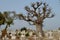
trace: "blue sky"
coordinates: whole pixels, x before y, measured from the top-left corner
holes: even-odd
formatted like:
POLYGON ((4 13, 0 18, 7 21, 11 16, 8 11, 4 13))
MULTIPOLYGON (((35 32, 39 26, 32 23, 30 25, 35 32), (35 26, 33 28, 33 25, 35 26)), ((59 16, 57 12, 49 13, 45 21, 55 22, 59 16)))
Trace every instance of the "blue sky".
MULTIPOLYGON (((26 10, 25 12, 24 8, 27 4, 28 6, 31 5, 32 2, 36 2, 39 1, 40 3, 40 0, 0 0, 0 10, 1 12, 6 11, 16 11, 17 13, 21 13, 26 14, 26 10)), ((44 27, 43 28, 47 30, 58 29, 56 28, 60 27, 60 17, 59 19, 60 15, 60 1, 58 0, 41 0, 44 2, 48 2, 46 3, 50 5, 49 6, 52 8, 52 12, 55 13, 55 17, 54 18, 46 19, 45 18, 43 25, 44 23, 44 27)), ((10 29, 14 30, 12 29, 18 29, 25 26, 28 28, 34 29, 36 28, 30 25, 26 22, 24 21, 16 20, 13 22, 15 23, 13 28, 13 25, 11 25, 10 29)), ((4 24, 3 27, 0 28, 4 28, 4 24)))

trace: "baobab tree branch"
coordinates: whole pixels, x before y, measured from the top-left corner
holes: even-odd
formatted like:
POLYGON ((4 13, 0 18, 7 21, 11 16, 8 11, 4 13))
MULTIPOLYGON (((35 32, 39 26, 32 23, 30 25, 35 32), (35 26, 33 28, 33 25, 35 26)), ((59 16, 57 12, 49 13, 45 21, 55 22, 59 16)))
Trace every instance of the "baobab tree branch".
POLYGON ((36 11, 38 7, 43 3, 41 2, 42 3, 36 2, 36 4, 34 3, 33 2, 31 6, 33 7, 34 11, 36 11))
POLYGON ((53 13, 51 16, 47 16, 47 18, 51 18, 55 16, 53 13))
POLYGON ((30 19, 29 15, 27 16, 22 15, 24 14, 17 14, 17 15, 20 20, 24 20, 28 22, 28 21, 31 22, 29 21, 35 22, 31 19, 30 19))
POLYGON ((30 12, 31 11, 29 7, 27 6, 25 6, 25 10, 28 12, 30 12))
POLYGON ((37 10, 40 5, 41 7, 42 1, 41 3, 37 2, 36 1, 36 5, 35 3, 31 3, 33 4, 31 5, 34 10, 32 10, 27 6, 26 5, 25 10, 31 14, 33 14, 33 18, 35 15, 37 18, 38 14, 36 11, 37 10))

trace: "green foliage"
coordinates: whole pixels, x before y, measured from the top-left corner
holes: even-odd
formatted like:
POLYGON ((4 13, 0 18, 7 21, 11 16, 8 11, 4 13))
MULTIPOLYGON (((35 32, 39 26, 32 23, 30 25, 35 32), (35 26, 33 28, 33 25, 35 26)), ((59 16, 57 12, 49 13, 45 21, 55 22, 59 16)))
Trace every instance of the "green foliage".
POLYGON ((60 27, 57 29, 60 30, 60 27))
POLYGON ((8 19, 6 22, 9 27, 10 27, 11 24, 13 24, 13 19, 8 19))
POLYGON ((21 33, 18 33, 18 35, 21 35, 21 33))
POLYGON ((21 28, 21 31, 25 30, 26 31, 27 31, 26 27, 22 27, 24 28, 21 28))
POLYGON ((29 36, 29 32, 28 31, 25 35, 27 38, 29 36))
POLYGON ((0 25, 4 24, 5 23, 5 19, 2 13, 0 11, 0 25))
POLYGON ((6 29, 9 27, 11 27, 9 26, 14 23, 13 22, 14 19, 8 15, 10 15, 10 12, 8 11, 6 11, 2 13, 0 11, 0 26, 4 24, 6 24, 5 30, 6 29))
POLYGON ((36 33, 33 33, 33 35, 36 35, 36 33))

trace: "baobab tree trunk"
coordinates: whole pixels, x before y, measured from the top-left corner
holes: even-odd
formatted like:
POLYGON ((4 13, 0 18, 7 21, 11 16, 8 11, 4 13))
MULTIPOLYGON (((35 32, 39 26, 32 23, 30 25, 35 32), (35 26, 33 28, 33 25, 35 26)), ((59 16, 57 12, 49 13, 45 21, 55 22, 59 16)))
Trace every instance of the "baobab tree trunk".
POLYGON ((41 28, 43 28, 42 25, 38 24, 36 24, 36 28, 37 36, 39 36, 39 32, 40 32, 42 37, 44 37, 43 29, 41 28))

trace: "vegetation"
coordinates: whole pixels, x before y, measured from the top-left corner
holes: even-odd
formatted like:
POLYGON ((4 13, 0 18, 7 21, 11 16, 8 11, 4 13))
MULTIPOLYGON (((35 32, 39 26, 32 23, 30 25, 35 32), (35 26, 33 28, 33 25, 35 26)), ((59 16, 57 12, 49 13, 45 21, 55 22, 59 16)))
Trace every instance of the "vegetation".
POLYGON ((0 13, 0 26, 5 23, 5 19, 1 12, 0 13))
POLYGON ((26 31, 28 30, 24 27, 20 29, 22 30, 21 31, 25 30, 26 31))
POLYGON ((28 37, 29 35, 29 33, 26 33, 25 36, 28 37))
MULTIPOLYGON (((20 20, 23 20, 29 22, 30 25, 35 25, 36 26, 36 32, 39 37, 38 33, 40 32, 43 37, 44 36, 42 27, 43 28, 43 23, 46 18, 51 18, 54 17, 54 14, 52 14, 52 12, 51 12, 51 8, 49 8, 48 4, 41 2, 32 3, 32 4, 30 8, 29 6, 25 6, 25 9, 27 11, 27 15, 23 15, 23 14, 17 14, 13 10, 11 13, 10 11, 6 11, 2 13, 0 12, 0 25, 1 25, 5 23, 6 24, 6 28, 4 30, 6 30, 7 28, 10 27, 11 24, 13 24, 13 22, 16 18, 19 18, 20 20), (13 16, 10 15, 13 14, 13 16), (33 7, 31 8, 31 7, 33 7)), ((22 30, 26 30, 26 28, 21 29, 21 32, 22 30)))

